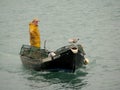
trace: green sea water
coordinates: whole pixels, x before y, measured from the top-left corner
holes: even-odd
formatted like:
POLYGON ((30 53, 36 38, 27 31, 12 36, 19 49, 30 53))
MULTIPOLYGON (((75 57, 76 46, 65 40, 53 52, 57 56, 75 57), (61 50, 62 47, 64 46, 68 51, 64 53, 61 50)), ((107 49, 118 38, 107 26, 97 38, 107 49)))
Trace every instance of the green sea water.
POLYGON ((119 81, 120 75, 120 37, 120 0, 0 0, 0 90, 120 90, 120 79, 119 81), (39 17, 40 21, 39 25, 40 29, 42 44, 43 48, 44 41, 47 40, 47 45, 46 47, 50 50, 55 50, 60 47, 68 44, 68 39, 75 37, 80 39, 79 43, 81 43, 85 49, 86 55, 85 57, 91 61, 88 65, 78 69, 75 73, 57 72, 38 72, 24 68, 22 64, 20 59, 19 54, 20 49, 23 44, 29 44, 29 40, 28 23, 35 17, 39 17))

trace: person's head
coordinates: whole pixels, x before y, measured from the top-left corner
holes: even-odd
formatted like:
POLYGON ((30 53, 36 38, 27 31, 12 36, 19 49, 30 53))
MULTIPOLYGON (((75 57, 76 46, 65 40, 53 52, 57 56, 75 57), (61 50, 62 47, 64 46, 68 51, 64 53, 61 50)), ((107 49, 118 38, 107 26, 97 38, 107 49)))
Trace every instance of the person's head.
POLYGON ((33 24, 38 25, 39 19, 38 18, 34 18, 32 22, 33 24))

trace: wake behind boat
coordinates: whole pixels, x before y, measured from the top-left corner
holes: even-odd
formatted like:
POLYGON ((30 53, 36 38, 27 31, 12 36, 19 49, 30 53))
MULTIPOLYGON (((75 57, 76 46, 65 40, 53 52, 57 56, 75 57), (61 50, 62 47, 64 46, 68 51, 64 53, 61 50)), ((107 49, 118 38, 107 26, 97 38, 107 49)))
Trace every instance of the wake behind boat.
POLYGON ((36 55, 35 57, 31 57, 30 54, 31 48, 33 48, 29 45, 23 45, 21 48, 20 53, 20 57, 22 62, 25 67, 31 68, 38 71, 61 71, 61 70, 63 71, 76 72, 74 71, 83 65, 87 64, 88 62, 88 60, 84 57, 85 53, 82 46, 79 44, 75 45, 74 43, 75 43, 78 42, 74 40, 74 42, 73 41, 69 41, 73 43, 72 44, 64 46, 60 48, 53 52, 51 52, 45 48, 43 49, 39 49, 35 55, 36 55))

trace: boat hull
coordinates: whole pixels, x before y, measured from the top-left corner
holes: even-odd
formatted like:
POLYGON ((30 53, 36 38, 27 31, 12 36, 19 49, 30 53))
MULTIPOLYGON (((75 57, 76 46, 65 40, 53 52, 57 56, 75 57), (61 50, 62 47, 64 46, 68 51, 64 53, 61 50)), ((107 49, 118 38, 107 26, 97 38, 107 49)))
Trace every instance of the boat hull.
POLYGON ((58 53, 56 56, 52 57, 48 55, 49 56, 43 59, 37 59, 31 58, 27 56, 23 55, 20 54, 21 59, 24 66, 38 71, 64 71, 75 72, 75 70, 82 66, 84 63, 84 58, 85 60, 83 53, 82 55, 80 50, 79 49, 77 53, 73 53, 71 50, 71 49, 64 47, 61 48, 57 51, 55 52, 58 53))

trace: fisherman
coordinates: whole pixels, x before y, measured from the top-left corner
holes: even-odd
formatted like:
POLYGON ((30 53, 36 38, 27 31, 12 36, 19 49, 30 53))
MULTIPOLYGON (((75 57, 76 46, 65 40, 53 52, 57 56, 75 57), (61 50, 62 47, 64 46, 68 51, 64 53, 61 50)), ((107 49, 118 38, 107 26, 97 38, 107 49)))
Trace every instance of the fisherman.
POLYGON ((32 20, 33 21, 29 23, 29 30, 30 38, 30 42, 31 48, 29 56, 33 58, 38 58, 39 54, 38 56, 38 51, 40 50, 41 44, 40 33, 38 25, 39 19, 35 18, 32 20))

